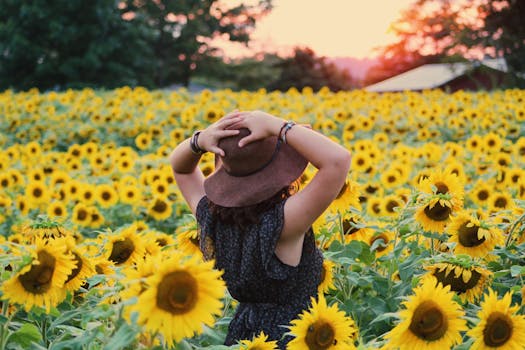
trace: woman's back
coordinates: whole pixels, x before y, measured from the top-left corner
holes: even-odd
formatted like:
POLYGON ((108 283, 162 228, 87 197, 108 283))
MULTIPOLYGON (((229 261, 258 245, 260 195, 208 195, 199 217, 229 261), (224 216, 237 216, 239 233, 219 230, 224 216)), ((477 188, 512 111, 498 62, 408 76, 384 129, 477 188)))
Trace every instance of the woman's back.
MULTIPOLYGON (((311 229, 305 235, 301 259, 298 266, 290 266, 280 261, 275 253, 275 248, 284 224, 284 200, 260 213, 260 221, 243 228, 222 222, 212 215, 207 197, 203 197, 198 203, 196 215, 199 226, 201 248, 206 259, 215 259, 217 268, 224 271, 223 277, 233 298, 240 302, 236 315, 230 326, 226 345, 235 344, 236 339, 250 339, 263 331, 272 339, 279 339, 284 332, 283 326, 287 326, 302 310, 307 309, 311 297, 316 295, 322 272, 322 254, 316 246, 314 234, 311 229)), ((284 345, 285 341, 279 344, 284 345)))

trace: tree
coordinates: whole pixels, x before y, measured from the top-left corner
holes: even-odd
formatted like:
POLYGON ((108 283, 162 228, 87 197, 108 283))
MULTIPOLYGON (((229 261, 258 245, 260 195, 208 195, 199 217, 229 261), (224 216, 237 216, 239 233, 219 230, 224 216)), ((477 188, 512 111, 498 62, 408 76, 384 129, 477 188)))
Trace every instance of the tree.
POLYGON ((87 86, 100 87, 114 87, 124 85, 151 85, 148 69, 151 65, 152 58, 146 45, 147 34, 143 27, 135 26, 123 20, 114 0, 55 0, 50 2, 43 0, 26 1, 12 0, 2 0, 0 8, 0 88, 28 89, 34 87, 45 89, 63 89, 71 87, 75 88, 87 86))
POLYGON ((504 58, 510 71, 516 73, 525 73, 525 27, 523 20, 525 13, 525 1, 519 0, 416 0, 402 15, 400 19, 393 23, 392 30, 399 39, 393 44, 386 46, 382 49, 383 63, 382 67, 389 69, 395 74, 421 64, 446 60, 461 60, 465 58, 473 59, 482 59, 486 57, 495 57, 504 58))
POLYGON ((278 63, 281 73, 278 79, 274 81, 266 87, 270 90, 286 90, 292 87, 299 89, 306 87, 311 87, 315 92, 325 86, 333 91, 346 90, 354 88, 356 84, 347 70, 339 70, 335 64, 326 62, 325 57, 317 57, 312 49, 296 47, 293 56, 278 63))
POLYGON ((255 28, 256 21, 266 14, 271 10, 271 0, 260 0, 257 5, 246 5, 242 3, 234 7, 225 8, 222 2, 217 0, 125 0, 122 7, 122 15, 131 18, 137 14, 144 16, 147 20, 148 26, 154 31, 155 35, 150 42, 156 58, 156 63, 154 67, 154 80, 157 86, 163 86, 176 82, 180 82, 187 86, 195 70, 201 61, 209 55, 217 55, 217 50, 212 41, 219 37, 234 42, 249 43, 251 31, 255 28))

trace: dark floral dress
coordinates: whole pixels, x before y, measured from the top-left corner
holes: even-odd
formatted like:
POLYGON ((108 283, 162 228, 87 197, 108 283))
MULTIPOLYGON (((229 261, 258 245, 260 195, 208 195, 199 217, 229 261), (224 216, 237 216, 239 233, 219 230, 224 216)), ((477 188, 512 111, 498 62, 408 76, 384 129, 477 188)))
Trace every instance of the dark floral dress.
POLYGON ((270 340, 278 340, 279 348, 284 349, 292 336, 283 336, 288 330, 289 323, 310 306, 311 297, 317 297, 317 288, 321 280, 323 257, 316 244, 312 228, 307 233, 304 240, 302 256, 299 265, 295 267, 285 264, 279 260, 274 251, 284 224, 284 200, 262 214, 260 222, 243 231, 214 219, 209 211, 207 197, 202 197, 195 212, 200 233, 200 247, 206 260, 215 259, 215 267, 224 271, 223 276, 231 296, 239 302, 234 316, 230 323, 225 345, 232 345, 243 339, 250 339, 263 331, 270 340))

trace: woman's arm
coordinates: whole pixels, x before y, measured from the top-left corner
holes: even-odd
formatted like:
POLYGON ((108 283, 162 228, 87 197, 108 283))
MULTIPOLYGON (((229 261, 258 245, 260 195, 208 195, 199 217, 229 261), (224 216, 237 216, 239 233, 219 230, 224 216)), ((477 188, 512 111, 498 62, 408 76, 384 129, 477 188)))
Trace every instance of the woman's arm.
MULTIPOLYGON (((291 265, 298 265, 301 256, 304 234, 318 217, 322 214, 336 197, 344 185, 350 166, 351 156, 348 150, 321 134, 308 128, 296 124, 286 133, 286 141, 290 145, 318 169, 316 174, 307 186, 287 200, 285 207, 285 223, 276 249, 276 253, 282 261, 291 265)), ((239 141, 239 145, 242 146, 259 139, 270 136, 278 136, 285 121, 267 113, 259 111, 255 111, 246 114, 244 119, 236 124, 232 125, 232 128, 247 127, 252 133, 239 141)))
MULTIPOLYGON (((198 165, 201 156, 192 152, 190 145, 190 139, 186 139, 175 148, 170 155, 169 159, 174 175, 177 184, 192 213, 195 214, 197 204, 204 195, 204 177, 198 165)), ((218 141, 224 137, 236 135, 239 131, 237 130, 227 130, 232 124, 240 122, 242 119, 241 113, 234 112, 227 115, 201 132, 198 138, 198 145, 200 149, 222 155, 224 155, 223 150, 218 147, 218 141)))

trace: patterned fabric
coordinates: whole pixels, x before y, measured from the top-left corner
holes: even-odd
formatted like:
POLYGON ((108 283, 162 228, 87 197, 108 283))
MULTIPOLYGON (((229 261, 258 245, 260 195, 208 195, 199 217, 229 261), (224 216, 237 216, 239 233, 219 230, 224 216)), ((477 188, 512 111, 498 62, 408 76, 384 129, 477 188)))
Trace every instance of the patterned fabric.
POLYGON ((223 277, 230 293, 239 303, 234 316, 230 323, 225 345, 232 345, 243 339, 250 339, 263 331, 272 340, 278 340, 279 348, 284 349, 292 337, 283 335, 287 332, 290 321, 298 317, 301 312, 310 306, 310 299, 317 296, 317 288, 321 279, 323 257, 316 244, 312 228, 307 232, 304 239, 302 256, 299 265, 294 267, 281 262, 274 251, 284 224, 284 208, 285 200, 261 214, 261 220, 244 231, 218 221, 213 218, 209 211, 207 198, 203 196, 197 207, 196 216, 199 229, 200 247, 206 259, 215 259, 215 267, 224 271, 223 277))

